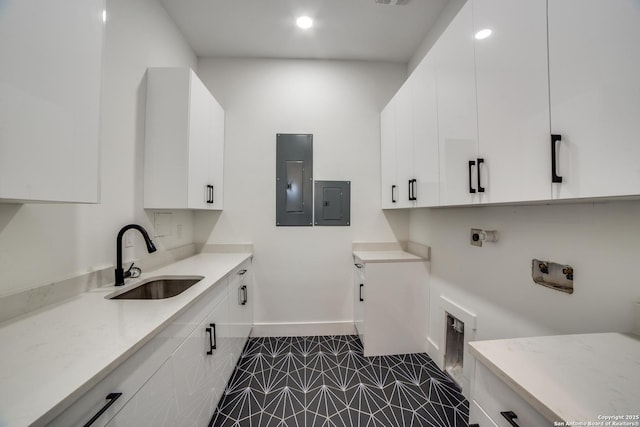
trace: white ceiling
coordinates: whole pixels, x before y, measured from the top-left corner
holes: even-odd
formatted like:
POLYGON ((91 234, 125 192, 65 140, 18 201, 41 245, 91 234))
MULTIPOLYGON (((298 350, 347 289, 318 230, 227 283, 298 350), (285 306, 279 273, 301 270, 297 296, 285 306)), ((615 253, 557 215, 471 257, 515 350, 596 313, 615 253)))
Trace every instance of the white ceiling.
POLYGON ((375 0, 160 0, 198 56, 345 59, 408 62, 424 38, 429 28, 435 21, 447 0, 411 0, 405 6, 376 4, 375 0), (301 15, 308 15, 314 19, 314 28, 305 31, 296 27, 295 18, 301 15))

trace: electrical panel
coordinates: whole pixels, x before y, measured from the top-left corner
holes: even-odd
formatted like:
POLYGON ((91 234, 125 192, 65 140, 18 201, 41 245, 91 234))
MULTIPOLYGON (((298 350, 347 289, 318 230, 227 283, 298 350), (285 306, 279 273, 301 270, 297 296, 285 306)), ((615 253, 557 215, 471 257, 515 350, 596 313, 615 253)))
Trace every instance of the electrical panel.
POLYGON ((314 216, 314 224, 318 226, 350 226, 350 181, 315 181, 314 216))

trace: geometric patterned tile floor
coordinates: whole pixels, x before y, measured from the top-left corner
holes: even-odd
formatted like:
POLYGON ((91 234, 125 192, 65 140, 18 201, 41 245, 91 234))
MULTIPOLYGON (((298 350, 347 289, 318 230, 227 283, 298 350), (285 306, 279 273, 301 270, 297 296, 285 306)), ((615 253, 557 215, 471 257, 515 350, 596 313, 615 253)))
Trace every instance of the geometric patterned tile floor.
POLYGON ((413 426, 436 427, 467 427, 469 406, 456 384, 425 354, 412 354, 392 356, 364 357, 358 335, 250 338, 209 425, 215 427, 321 427, 397 427, 413 426))

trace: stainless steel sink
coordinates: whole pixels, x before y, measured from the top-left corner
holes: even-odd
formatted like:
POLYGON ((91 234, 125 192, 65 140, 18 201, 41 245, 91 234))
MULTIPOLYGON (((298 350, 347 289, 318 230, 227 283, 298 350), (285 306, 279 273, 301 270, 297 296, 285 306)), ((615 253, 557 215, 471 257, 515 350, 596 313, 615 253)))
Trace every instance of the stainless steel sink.
POLYGON ((166 299, 180 294, 203 279, 203 276, 162 276, 147 279, 138 284, 134 287, 126 290, 121 290, 106 296, 107 299, 128 299, 145 300, 166 299))

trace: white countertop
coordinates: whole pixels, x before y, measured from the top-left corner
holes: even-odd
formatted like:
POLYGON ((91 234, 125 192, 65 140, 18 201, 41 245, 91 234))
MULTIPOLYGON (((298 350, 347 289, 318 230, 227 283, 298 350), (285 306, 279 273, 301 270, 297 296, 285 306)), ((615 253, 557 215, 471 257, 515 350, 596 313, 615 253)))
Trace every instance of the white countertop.
POLYGON ((106 300, 105 296, 118 289, 112 286, 94 289, 58 304, 52 305, 0 325, 0 427, 24 426, 49 418, 51 414, 69 405, 98 382, 152 338, 216 283, 243 262, 251 257, 251 253, 208 253, 197 255, 142 275, 138 280, 127 279, 127 286, 146 278, 162 275, 191 275, 204 276, 203 280, 175 297, 155 301, 133 300, 106 300))
POLYGON ((405 251, 395 250, 391 251, 354 251, 353 254, 356 259, 363 263, 401 262, 422 261, 426 261, 425 259, 405 251))
POLYGON ((640 337, 616 333, 595 334, 567 335, 473 342, 469 343, 473 355, 551 422, 555 421, 574 422, 602 421, 597 416, 626 415, 640 415, 640 337))

